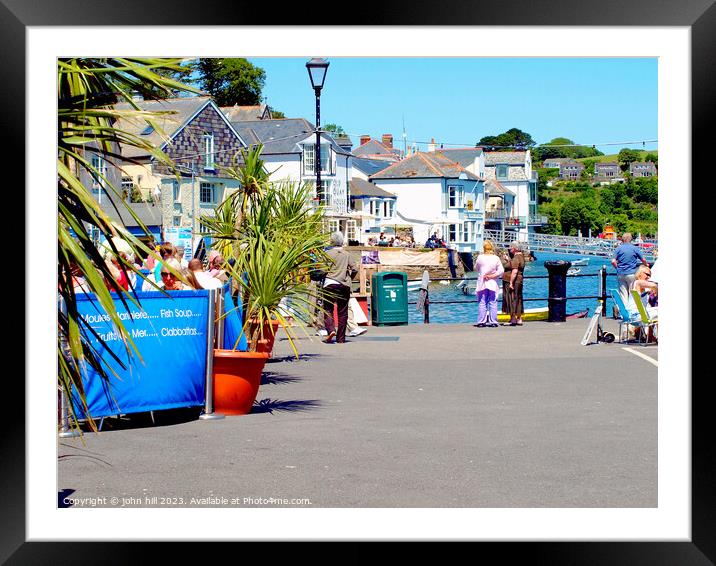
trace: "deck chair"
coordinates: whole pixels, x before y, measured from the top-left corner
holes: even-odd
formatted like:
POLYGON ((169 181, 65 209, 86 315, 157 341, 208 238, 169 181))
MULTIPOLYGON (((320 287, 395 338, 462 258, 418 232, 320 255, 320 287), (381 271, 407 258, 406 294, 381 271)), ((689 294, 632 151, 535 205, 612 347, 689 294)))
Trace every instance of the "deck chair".
POLYGON ((640 318, 631 313, 630 313, 617 289, 611 288, 613 289, 609 289, 611 296, 619 311, 619 342, 628 342, 629 327, 641 328, 642 322, 640 318), (626 327, 626 339, 624 339, 624 327, 626 327))
POLYGON ((635 290, 631 290, 630 293, 636 305, 639 315, 639 319, 644 332, 641 333, 640 338, 640 343, 643 336, 643 345, 647 345, 648 341, 649 332, 653 332, 658 326, 658 319, 650 317, 641 299, 639 292, 635 290))

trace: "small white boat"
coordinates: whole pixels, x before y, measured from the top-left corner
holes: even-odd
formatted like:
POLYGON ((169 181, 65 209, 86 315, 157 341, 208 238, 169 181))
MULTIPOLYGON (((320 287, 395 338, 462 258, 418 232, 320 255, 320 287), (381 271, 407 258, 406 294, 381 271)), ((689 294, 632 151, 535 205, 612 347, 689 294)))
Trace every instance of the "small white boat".
POLYGON ((589 261, 589 258, 582 258, 577 260, 571 261, 571 265, 574 266, 583 266, 588 265, 589 261))

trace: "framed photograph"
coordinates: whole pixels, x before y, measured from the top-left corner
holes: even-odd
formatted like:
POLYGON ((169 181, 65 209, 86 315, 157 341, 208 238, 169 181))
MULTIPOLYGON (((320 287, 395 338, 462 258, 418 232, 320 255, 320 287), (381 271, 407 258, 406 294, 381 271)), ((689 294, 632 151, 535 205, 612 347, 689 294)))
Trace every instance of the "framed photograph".
MULTIPOLYGON (((710 129, 716 90, 712 63, 716 33, 716 8, 708 1, 693 0, 679 6, 613 1, 592 5, 561 0, 546 7, 530 3, 480 5, 451 1, 440 6, 392 2, 369 17, 358 11, 342 24, 313 25, 299 6, 282 7, 280 15, 266 13, 266 7, 202 4, 128 1, 118 5, 99 0, 90 6, 69 0, 26 4, 20 0, 0 0, 4 114, 7 137, 25 148, 26 318, 26 387, 7 379, 17 406, 24 400, 24 410, 7 419, 3 445, 4 527, 0 560, 13 564, 55 562, 59 552, 80 564, 97 561, 97 541, 111 564, 140 560, 147 550, 141 541, 286 540, 344 541, 411 540, 498 542, 488 547, 506 558, 537 563, 576 564, 716 564, 713 473, 714 445, 709 424, 707 372, 692 372, 692 279, 697 264, 692 249, 692 227, 706 225, 705 206, 691 208, 698 168, 708 163, 706 133, 710 129), (56 324, 39 324, 56 312, 56 208, 52 197, 56 181, 57 57, 200 57, 295 58, 304 78, 300 88, 310 92, 304 62, 312 57, 327 57, 335 68, 342 59, 396 58, 435 60, 452 58, 557 59, 637 58, 658 60, 658 143, 660 152, 659 255, 666 272, 663 300, 673 299, 665 309, 658 376, 658 483, 650 485, 658 503, 610 508, 509 508, 509 504, 481 509, 460 509, 446 501, 440 508, 240 510, 223 508, 160 509, 64 508, 57 480, 56 394, 47 384, 55 372, 56 324), (245 522, 248 534, 239 534, 239 524, 245 522)), ((455 83, 435 82, 435 104, 441 104, 441 89, 455 88, 455 83)), ((161 552, 187 557, 183 547, 165 544, 161 552)), ((524 96, 550 77, 532 77, 524 96)), ((500 93, 488 75, 482 80, 486 92, 500 93)), ((597 107, 585 120, 606 120, 597 107)), ((315 109, 308 105, 304 116, 312 121, 315 109)), ((102 459, 89 449, 82 457, 102 459)), ((378 83, 355 87, 380 88, 378 83)))

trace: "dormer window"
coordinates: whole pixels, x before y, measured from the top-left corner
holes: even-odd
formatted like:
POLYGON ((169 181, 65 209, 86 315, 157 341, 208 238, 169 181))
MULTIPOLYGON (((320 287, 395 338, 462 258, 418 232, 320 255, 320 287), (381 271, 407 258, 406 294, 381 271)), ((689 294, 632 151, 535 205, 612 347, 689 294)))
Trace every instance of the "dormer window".
POLYGON ((496 168, 496 178, 502 180, 507 179, 508 175, 508 166, 506 165, 497 165, 496 168))
POLYGON ((211 171, 215 170, 214 136, 213 133, 208 132, 204 134, 204 169, 211 171))
MULTIPOLYGON (((304 168, 304 174, 315 174, 315 144, 304 144, 303 148, 304 168)), ((330 146, 321 144, 321 173, 332 174, 329 168, 330 160, 330 146)))

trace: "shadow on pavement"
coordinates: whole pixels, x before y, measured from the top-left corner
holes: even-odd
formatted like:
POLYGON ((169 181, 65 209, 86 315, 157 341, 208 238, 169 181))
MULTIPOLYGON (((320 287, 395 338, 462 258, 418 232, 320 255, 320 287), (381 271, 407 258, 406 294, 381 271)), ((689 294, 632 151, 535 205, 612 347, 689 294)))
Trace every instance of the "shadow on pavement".
POLYGON ((254 403, 250 414, 265 413, 273 413, 274 411, 295 412, 309 411, 321 407, 322 403, 317 400, 291 400, 287 401, 277 400, 266 398, 254 403))
MULTIPOLYGON (((101 426, 100 432, 115 430, 137 429, 139 428, 169 426, 197 420, 204 407, 199 405, 198 407, 178 408, 153 411, 153 415, 149 412, 142 412, 117 416, 105 417, 103 422, 99 419, 94 419, 98 428, 101 426)), ((81 423, 81 429, 85 432, 91 432, 91 428, 87 422, 81 423)))
POLYGON ((298 358, 294 355, 278 356, 267 359, 266 363, 269 364, 273 363, 290 362, 310 361, 310 359, 320 356, 320 354, 299 354, 298 358))
POLYGON ((261 378, 260 385, 278 385, 294 383, 300 382, 301 378, 296 377, 287 375, 277 372, 263 372, 261 378))

